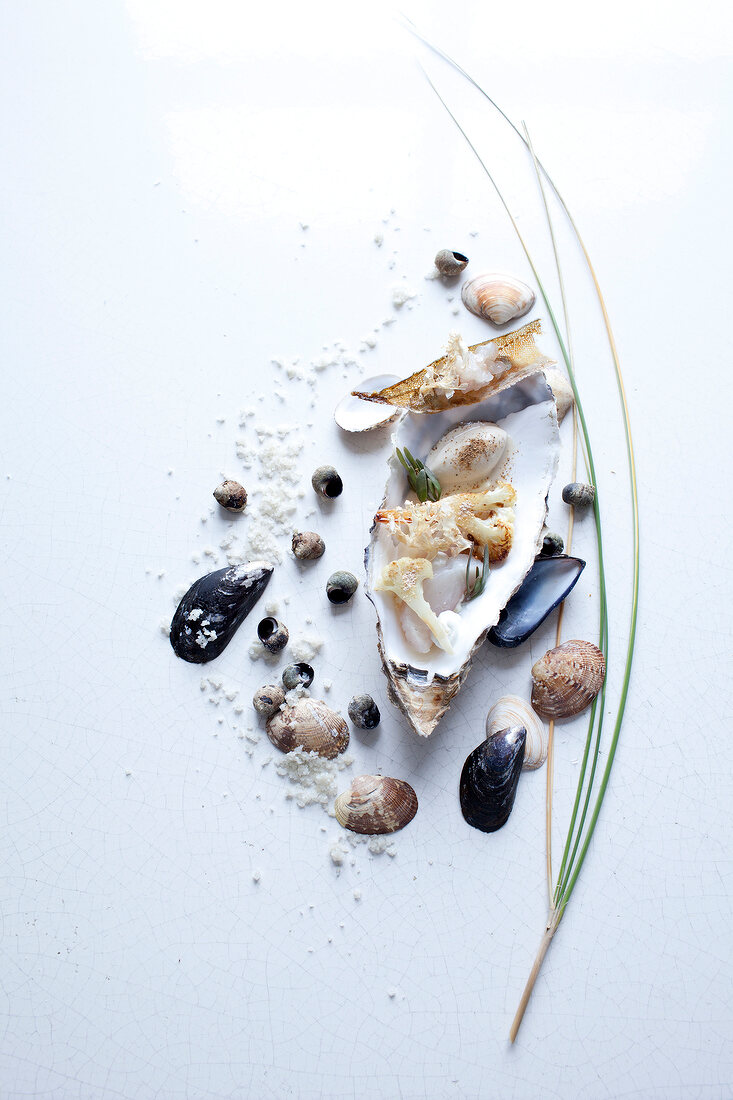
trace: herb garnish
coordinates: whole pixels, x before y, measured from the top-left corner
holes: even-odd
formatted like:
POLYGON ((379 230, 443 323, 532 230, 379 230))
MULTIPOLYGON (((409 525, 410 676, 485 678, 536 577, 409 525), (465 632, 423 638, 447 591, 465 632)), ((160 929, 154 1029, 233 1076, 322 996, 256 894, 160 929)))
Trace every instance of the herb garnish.
POLYGON ((489 577, 490 570, 489 557, 489 547, 485 545, 484 550, 482 567, 476 567, 473 583, 470 578, 470 569, 473 555, 469 554, 466 571, 466 602, 469 602, 481 594, 484 590, 489 577))
POLYGON ((396 454, 401 464, 405 468, 410 486, 416 493, 420 502, 425 502, 429 500, 434 502, 439 500, 442 494, 442 490, 439 482, 435 476, 420 460, 413 457, 409 450, 405 447, 403 452, 396 448, 396 454))

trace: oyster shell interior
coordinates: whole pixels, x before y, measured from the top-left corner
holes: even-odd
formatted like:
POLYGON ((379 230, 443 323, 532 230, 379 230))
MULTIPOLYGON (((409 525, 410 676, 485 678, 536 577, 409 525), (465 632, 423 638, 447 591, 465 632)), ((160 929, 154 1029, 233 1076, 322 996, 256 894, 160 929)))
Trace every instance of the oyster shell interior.
MULTIPOLYGON (((430 734, 464 680, 473 655, 532 566, 539 547, 547 509, 546 498, 558 464, 559 433, 554 399, 542 373, 537 373, 468 408, 460 406, 429 415, 405 413, 399 423, 392 442, 424 460, 444 437, 466 422, 484 422, 491 446, 499 452, 499 461, 488 477, 482 466, 477 489, 506 484, 514 491, 511 544, 499 553, 482 592, 475 599, 446 607, 443 589, 455 589, 455 578, 446 571, 445 586, 440 585, 441 563, 437 555, 433 560, 433 575, 427 582, 439 591, 433 610, 449 632, 449 645, 435 644, 418 625, 413 631, 405 628, 406 605, 390 590, 382 590, 381 580, 389 566, 404 557, 421 558, 420 548, 406 547, 392 523, 375 522, 366 555, 367 593, 377 611, 379 648, 392 693, 417 732, 425 736, 430 734), (495 448, 497 439, 504 442, 503 448, 495 448)), ((401 509, 406 500, 415 498, 408 491, 404 470, 393 454, 381 514, 401 509)), ((468 560, 464 551, 458 558, 464 571, 468 560)), ((430 603, 429 592, 421 591, 430 603)))

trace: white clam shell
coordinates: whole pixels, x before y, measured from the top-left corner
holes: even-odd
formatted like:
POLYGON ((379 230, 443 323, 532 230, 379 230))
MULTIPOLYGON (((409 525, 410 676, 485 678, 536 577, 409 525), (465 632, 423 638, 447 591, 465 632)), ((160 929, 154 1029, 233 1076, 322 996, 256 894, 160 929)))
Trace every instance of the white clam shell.
POLYGON ((486 721, 486 738, 501 730, 516 726, 523 726, 526 731, 525 751, 523 769, 532 770, 540 768, 547 758, 548 746, 548 729, 527 701, 516 695, 507 695, 498 700, 489 710, 486 721))
POLYGON ((526 284, 512 275, 495 272, 479 274, 462 285, 461 295, 464 305, 474 314, 490 321, 497 326, 503 325, 527 313, 535 303, 536 297, 534 291, 526 284))
MULTIPOLYGON (((339 427, 345 431, 355 433, 373 430, 390 422, 401 412, 393 406, 366 402, 348 392, 339 402, 334 411, 334 418, 339 427)), ((394 374, 382 374, 364 380, 361 384, 364 389, 370 391, 379 391, 392 385, 400 379, 394 374)))

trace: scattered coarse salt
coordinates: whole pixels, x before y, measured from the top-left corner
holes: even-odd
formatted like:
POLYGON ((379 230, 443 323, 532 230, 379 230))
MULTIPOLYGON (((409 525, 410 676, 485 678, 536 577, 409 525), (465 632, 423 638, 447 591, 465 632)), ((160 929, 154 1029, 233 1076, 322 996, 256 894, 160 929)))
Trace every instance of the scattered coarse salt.
POLYGON ((263 660, 271 664, 277 663, 280 658, 281 654, 274 654, 267 650, 260 641, 255 641, 250 646, 248 650, 248 654, 251 661, 263 660))
POLYGON ((237 454, 246 466, 258 465, 259 484, 251 493, 248 509, 250 519, 247 531, 249 557, 262 557, 279 562, 283 559, 278 540, 290 531, 298 503, 304 494, 300 486, 301 469, 300 456, 304 445, 297 435, 298 425, 284 424, 273 427, 257 423, 253 425, 258 445, 252 446, 242 439, 236 441, 237 454))
POLYGON ((252 876, 252 881, 257 885, 261 880, 261 871, 258 869, 253 871, 252 876))
POLYGON ((331 760, 301 749, 296 749, 280 757, 275 765, 278 774, 289 779, 298 790, 288 796, 296 801, 300 809, 315 802, 332 815, 330 807, 337 794, 338 788, 337 780, 340 772, 353 763, 353 758, 342 754, 331 760))
POLYGON ((288 707, 294 706, 300 699, 310 697, 310 693, 305 686, 301 684, 297 684, 294 688, 288 690, 285 694, 284 703, 280 705, 280 710, 284 710, 288 707))
POLYGON ((382 836, 370 836, 367 846, 369 851, 373 854, 377 855, 386 852, 392 856, 396 855, 396 851, 392 837, 382 836))
POLYGON ((310 663, 313 659, 320 651, 324 644, 324 639, 313 632, 305 632, 295 638, 291 645, 291 654, 294 661, 310 663))
POLYGON ((409 288, 406 284, 398 284, 392 288, 392 304, 396 309, 400 309, 408 302, 416 298, 418 294, 409 288))
POLYGON ((336 841, 331 846, 329 850, 329 854, 332 862, 335 866, 340 867, 344 864, 347 855, 349 854, 348 849, 344 849, 338 841, 336 841))
POLYGON ((353 896, 355 901, 360 901, 362 897, 362 894, 360 890, 356 889, 353 892, 353 896))

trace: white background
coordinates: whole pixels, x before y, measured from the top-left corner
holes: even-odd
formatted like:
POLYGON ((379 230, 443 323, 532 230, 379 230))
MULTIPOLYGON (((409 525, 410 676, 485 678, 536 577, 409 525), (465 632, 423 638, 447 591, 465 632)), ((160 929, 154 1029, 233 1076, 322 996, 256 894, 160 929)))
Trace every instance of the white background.
MULTIPOLYGON (((583 231, 608 300, 627 384, 638 459, 642 521, 640 631, 626 722, 594 843, 513 1049, 506 1035, 545 922, 543 772, 524 776, 509 825, 490 838, 466 827, 457 806, 457 777, 495 697, 528 690, 528 667, 555 638, 552 620, 520 651, 482 651, 464 690, 432 739, 419 743, 387 701, 376 652, 373 611, 360 590, 351 606, 334 613, 322 590, 333 567, 357 571, 390 448, 387 434, 345 440, 330 418, 334 402, 366 374, 411 372, 438 356, 456 326, 472 343, 489 335, 482 321, 454 310, 450 288, 425 278, 438 247, 465 250, 473 265, 532 276, 492 187, 426 82, 421 61, 496 175, 557 300, 556 283, 530 159, 492 108, 404 30, 395 5, 249 5, 165 0, 6 4, 0 38, 3 109, 2 417, 3 664, 0 1096, 49 1098, 404 1097, 722 1098, 731 1096, 730 631, 730 18, 725 4, 406 5, 423 32, 453 54, 530 134, 583 231), (315 663, 341 709, 356 690, 372 691, 384 712, 378 732, 352 736, 353 774, 382 770, 413 782, 421 809, 389 858, 357 847, 339 872, 328 853, 339 827, 316 806, 298 809, 265 744, 246 741, 250 694, 271 672, 248 658, 252 620, 208 671, 240 691, 244 713, 199 691, 200 670, 176 660, 158 625, 173 613, 176 590, 205 571, 230 522, 208 508, 220 474, 239 475, 255 496, 257 473, 238 462, 239 410, 250 404, 261 424, 299 424, 304 494, 293 525, 319 527, 329 546, 324 560, 303 571, 284 553, 269 589, 295 636, 311 617, 325 644, 315 663), (273 357, 309 364, 340 340, 359 365, 322 371, 315 387, 284 380, 273 357), (308 475, 323 460, 339 466, 347 488, 334 507, 318 510, 308 475), (391 290, 403 283, 418 295, 398 311, 391 290)), ((593 438, 604 511, 611 626, 608 718, 617 698, 630 603, 629 496, 619 410, 601 318, 571 237, 558 213, 581 388, 593 438)), ((567 610, 566 636, 596 631, 598 578, 592 533, 582 522, 575 545, 590 563, 567 610)), ((564 835, 585 730, 582 719, 559 729, 555 846, 564 835)), ((551 520, 564 530, 565 510, 553 493, 551 520)), ((547 324, 542 346, 558 354, 547 324)))

